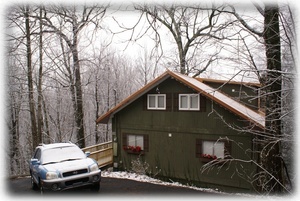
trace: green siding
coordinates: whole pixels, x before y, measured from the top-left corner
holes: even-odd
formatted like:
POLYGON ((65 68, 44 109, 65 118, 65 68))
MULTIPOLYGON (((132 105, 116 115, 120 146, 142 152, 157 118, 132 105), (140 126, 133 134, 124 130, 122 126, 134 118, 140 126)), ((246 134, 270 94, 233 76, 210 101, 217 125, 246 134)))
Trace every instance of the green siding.
MULTIPOLYGON (((118 156, 113 159, 119 164, 120 169, 131 170, 131 160, 135 160, 138 156, 133 154, 129 154, 122 149, 122 133, 144 134, 149 136, 149 151, 144 154, 141 158, 148 163, 153 174, 160 170, 160 176, 179 179, 201 186, 216 186, 220 189, 230 187, 245 189, 252 189, 249 184, 236 175, 235 169, 241 164, 230 163, 230 165, 218 166, 202 173, 200 169, 204 164, 195 154, 197 139, 216 140, 227 137, 237 143, 231 143, 231 154, 234 158, 245 159, 249 159, 245 151, 253 146, 251 136, 237 132, 228 128, 216 114, 212 112, 212 108, 218 112, 227 123, 234 123, 239 126, 243 126, 245 122, 232 113, 209 100, 205 100, 206 110, 204 111, 191 112, 170 110, 166 111, 148 111, 145 107, 146 94, 116 114, 113 119, 113 128, 118 138, 118 144, 121 148, 118 151, 118 156), (168 137, 170 133, 173 137, 168 137)), ((161 94, 167 93, 171 94, 186 93, 196 93, 189 88, 173 79, 169 79, 157 86, 161 94)), ((244 171, 255 172, 253 164, 245 163, 243 166, 244 171)), ((156 86, 155 88, 148 93, 156 93, 156 86)))

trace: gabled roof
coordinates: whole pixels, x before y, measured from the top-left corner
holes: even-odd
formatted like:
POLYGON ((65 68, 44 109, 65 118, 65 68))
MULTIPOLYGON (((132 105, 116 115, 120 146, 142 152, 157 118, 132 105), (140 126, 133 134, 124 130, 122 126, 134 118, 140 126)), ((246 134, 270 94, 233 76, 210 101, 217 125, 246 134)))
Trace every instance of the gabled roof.
POLYGON ((145 94, 153 88, 153 87, 171 77, 186 85, 210 99, 219 104, 230 111, 246 120, 247 120, 261 128, 264 128, 265 124, 265 117, 260 113, 254 111, 224 94, 194 78, 184 75, 167 70, 167 71, 160 76, 155 79, 133 94, 121 102, 116 106, 103 115, 99 117, 96 121, 96 123, 108 123, 109 119, 115 114, 145 94))

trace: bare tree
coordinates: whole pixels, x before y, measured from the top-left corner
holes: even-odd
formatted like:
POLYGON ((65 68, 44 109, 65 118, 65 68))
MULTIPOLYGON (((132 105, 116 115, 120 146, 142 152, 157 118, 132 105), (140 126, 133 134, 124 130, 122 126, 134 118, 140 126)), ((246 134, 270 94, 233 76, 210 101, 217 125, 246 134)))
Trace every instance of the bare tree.
POLYGON ((31 119, 31 125, 32 139, 33 145, 32 143, 33 150, 41 141, 41 136, 37 131, 37 125, 36 114, 34 96, 33 80, 32 63, 32 57, 31 42, 31 38, 30 17, 30 11, 29 6, 25 6, 24 12, 25 22, 26 38, 27 58, 27 67, 28 71, 27 74, 28 88, 29 104, 31 119))
MULTIPOLYGON (((10 130, 10 149, 10 168, 12 174, 19 174, 27 171, 27 160, 32 155, 32 151, 40 142, 59 142, 68 140, 72 140, 73 129, 80 128, 74 125, 74 117, 72 107, 71 96, 77 106, 73 108, 75 112, 77 107, 81 103, 83 109, 82 91, 76 91, 76 87, 82 87, 81 80, 76 82, 76 75, 81 75, 81 71, 76 71, 74 64, 74 57, 77 63, 83 62, 79 59, 81 49, 78 40, 82 37, 81 33, 87 26, 88 29, 99 30, 101 20, 104 16, 107 7, 92 6, 78 7, 74 10, 69 7, 63 7, 60 9, 54 6, 40 6, 32 5, 28 6, 16 5, 9 8, 7 14, 7 27, 10 29, 7 32, 9 48, 7 55, 9 59, 8 65, 9 79, 8 87, 11 101, 8 102, 10 115, 7 116, 8 127, 10 130), (79 20, 72 27, 71 19, 75 19, 79 20), (63 16, 64 11, 69 14, 69 18, 63 16), (78 57, 76 57, 76 51, 71 51, 75 48, 77 48, 78 57), (56 26, 58 33, 54 30, 56 26), (74 15, 70 15, 73 11, 74 15)), ((85 136, 79 138, 77 135, 77 140, 84 140, 85 136)), ((85 120, 81 118, 81 123, 85 120)))
MULTIPOLYGON (((205 52, 205 50, 200 48, 208 44, 216 43, 221 40, 227 39, 231 36, 224 31, 232 25, 231 21, 226 20, 226 17, 222 17, 223 13, 220 11, 226 7, 213 5, 209 6, 205 5, 181 6, 183 5, 163 5, 151 6, 147 5, 139 6, 135 6, 135 8, 145 14, 147 20, 149 24, 149 29, 154 30, 155 36, 156 47, 162 46, 161 35, 161 31, 162 27, 166 28, 174 40, 177 48, 177 53, 179 60, 180 73, 185 74, 196 73, 196 76, 205 71, 211 63, 217 59, 216 54, 221 50, 211 50, 216 52, 211 55, 206 61, 205 65, 197 63, 197 65, 190 67, 191 61, 198 51, 202 51, 201 53, 205 52), (198 69, 200 65, 202 68, 198 69)), ((214 46, 215 49, 218 46, 214 46)))
POLYGON ((81 79, 81 75, 79 53, 78 45, 80 32, 86 27, 91 24, 93 24, 97 30, 100 27, 99 23, 105 14, 106 10, 106 6, 86 6, 86 5, 81 8, 74 6, 65 7, 59 6, 53 6, 44 10, 45 13, 43 18, 44 24, 49 29, 44 32, 52 33, 56 33, 67 44, 68 50, 72 56, 72 71, 74 74, 74 83, 71 83, 72 93, 73 94, 74 106, 77 137, 77 142, 80 147, 85 147, 85 138, 84 125, 83 96, 81 79), (55 14, 55 18, 51 15, 55 14))
POLYGON ((154 55, 154 57, 148 53, 147 45, 140 53, 137 59, 136 66, 137 72, 141 75, 137 77, 141 77, 141 82, 140 80, 141 86, 142 86, 146 85, 149 81, 153 80, 158 74, 158 64, 157 59, 154 55))
MULTIPOLYGON (((10 9, 10 14, 8 18, 8 23, 7 27, 12 30, 15 26, 19 26, 22 31, 22 36, 17 35, 17 36, 10 37, 8 48, 7 47, 8 62, 7 62, 10 67, 7 71, 8 75, 8 79, 7 86, 9 96, 8 97, 7 104, 9 109, 7 111, 7 123, 9 131, 9 147, 7 147, 7 153, 9 153, 10 174, 21 174, 20 167, 22 163, 20 160, 22 151, 21 143, 22 131, 20 130, 21 126, 22 112, 24 104, 21 104, 26 101, 26 106, 29 107, 28 100, 27 102, 28 94, 27 96, 28 90, 27 88, 28 84, 25 79, 26 74, 19 73, 20 65, 22 69, 27 69, 27 60, 19 54, 17 52, 21 49, 20 47, 24 47, 26 43, 25 40, 26 36, 24 18, 24 8, 19 7, 14 9, 10 9), (14 43, 10 42, 14 40, 14 43)), ((32 146, 31 139, 32 139, 30 136, 30 151, 32 146)), ((26 49, 21 48, 26 53, 26 49)), ((26 117, 30 120, 30 115, 26 117)), ((30 122, 27 123, 30 125, 30 122)))
POLYGON ((281 55, 280 35, 279 22, 279 10, 278 5, 265 5, 264 19, 265 17, 264 26, 264 33, 263 35, 266 46, 267 70, 267 77, 265 85, 266 89, 266 118, 265 133, 261 147, 262 153, 261 151, 260 157, 262 165, 272 176, 268 174, 263 174, 260 181, 259 181, 263 191, 268 191, 279 192, 283 191, 281 184, 283 184, 283 177, 282 172, 283 166, 281 158, 280 140, 282 133, 281 117, 282 113, 281 109, 282 105, 281 98, 282 100, 281 92, 282 94, 281 55))
MULTIPOLYGON (((9 132, 9 140, 10 138, 9 147, 9 152, 8 150, 10 161, 10 173, 16 174, 19 173, 18 169, 20 166, 20 160, 19 162, 21 148, 20 150, 20 132, 19 127, 21 108, 21 104, 23 99, 23 95, 22 91, 24 91, 22 84, 18 84, 13 75, 13 71, 14 71, 18 70, 15 68, 11 68, 10 70, 8 82, 9 84, 8 89, 9 97, 8 95, 9 106, 9 110, 6 115, 9 115, 7 124, 8 124, 9 132)), ((15 63, 17 62, 12 62, 15 63)))
POLYGON ((42 15, 43 13, 42 8, 40 8, 39 11, 40 11, 39 28, 39 63, 38 82, 37 90, 38 94, 38 101, 37 120, 37 132, 40 137, 39 142, 39 143, 42 142, 42 138, 43 134, 42 135, 44 125, 43 121, 43 96, 42 92, 43 74, 43 32, 42 15))
MULTIPOLYGON (((292 107, 288 108, 282 106, 287 97, 292 102, 289 95, 282 95, 292 93, 293 88, 282 88, 283 85, 290 87, 292 86, 286 82, 292 82, 292 69, 285 71, 282 70, 282 64, 285 63, 281 55, 281 49, 284 49, 280 41, 290 37, 285 32, 286 37, 280 37, 282 31, 281 27, 287 27, 293 27, 293 24, 288 25, 280 20, 280 10, 278 4, 266 4, 262 7, 257 4, 253 4, 263 16, 263 22, 261 31, 251 26, 236 11, 232 6, 232 14, 236 17, 243 27, 256 37, 262 38, 265 46, 266 69, 259 69, 254 66, 253 70, 259 71, 258 78, 262 85, 260 90, 264 92, 260 94, 261 98, 265 98, 265 128, 261 130, 254 127, 250 128, 237 128, 229 124, 227 125, 233 129, 237 129, 242 133, 247 133, 254 136, 257 147, 251 151, 258 154, 258 160, 253 160, 250 156, 248 160, 232 159, 228 159, 227 162, 235 161, 244 162, 249 162, 254 163, 257 167, 257 172, 253 176, 247 175, 244 177, 255 186, 258 191, 265 193, 276 193, 289 192, 289 184, 285 182, 290 179, 286 169, 285 160, 283 156, 283 148, 282 143, 292 139, 293 131, 288 134, 284 132, 282 120, 288 116, 293 116, 293 111, 292 107), (288 140, 286 135, 289 135, 288 140)), ((204 169, 211 167, 212 163, 204 166, 204 169)), ((250 62, 256 64, 250 54, 250 62)), ((293 55, 293 51, 289 51, 289 55, 293 55)), ((248 48, 248 53, 251 53, 248 48)), ((292 143, 287 144, 292 145, 292 143)))
POLYGON ((136 81, 138 78, 134 62, 129 56, 120 52, 106 41, 103 41, 99 44, 91 44, 90 51, 86 54, 82 64, 86 72, 82 75, 85 97, 86 120, 86 128, 89 129, 90 137, 91 142, 99 143, 111 140, 111 125, 96 125, 95 118, 105 113, 120 102, 122 100, 131 94, 141 86, 136 81))

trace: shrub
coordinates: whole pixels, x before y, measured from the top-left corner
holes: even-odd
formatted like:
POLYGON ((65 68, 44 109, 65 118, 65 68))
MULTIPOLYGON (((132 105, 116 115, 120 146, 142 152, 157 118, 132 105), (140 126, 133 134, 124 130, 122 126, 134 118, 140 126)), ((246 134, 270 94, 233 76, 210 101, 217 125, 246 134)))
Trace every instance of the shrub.
POLYGON ((132 172, 137 173, 135 174, 145 175, 149 173, 149 164, 146 162, 141 161, 140 156, 135 160, 132 160, 131 162, 131 166, 132 172))

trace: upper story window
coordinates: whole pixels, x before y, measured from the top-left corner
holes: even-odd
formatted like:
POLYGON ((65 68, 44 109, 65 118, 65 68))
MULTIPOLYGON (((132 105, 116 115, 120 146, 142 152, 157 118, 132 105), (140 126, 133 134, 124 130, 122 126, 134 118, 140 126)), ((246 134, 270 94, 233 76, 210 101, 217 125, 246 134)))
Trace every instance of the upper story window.
POLYGON ((152 110, 165 110, 166 108, 166 94, 148 94, 147 99, 147 109, 152 110))
POLYGON ((200 110, 200 107, 199 94, 179 94, 179 110, 200 110))

